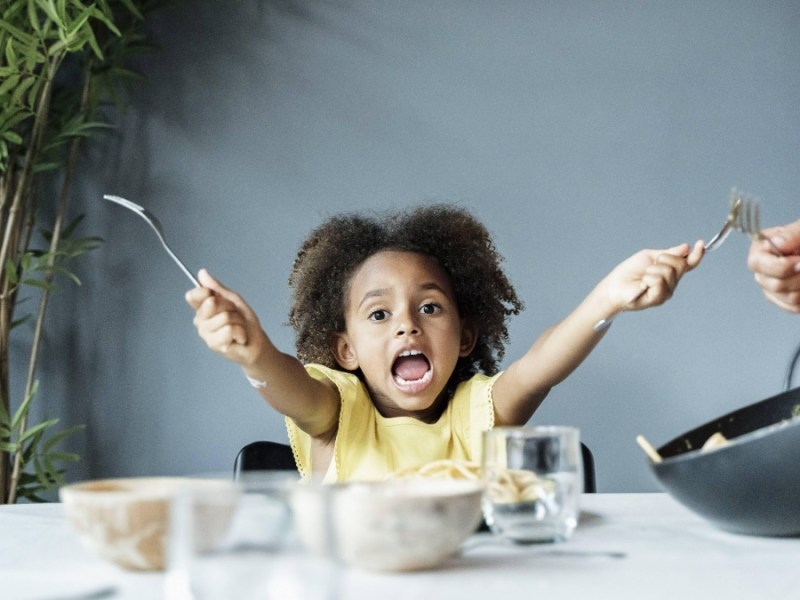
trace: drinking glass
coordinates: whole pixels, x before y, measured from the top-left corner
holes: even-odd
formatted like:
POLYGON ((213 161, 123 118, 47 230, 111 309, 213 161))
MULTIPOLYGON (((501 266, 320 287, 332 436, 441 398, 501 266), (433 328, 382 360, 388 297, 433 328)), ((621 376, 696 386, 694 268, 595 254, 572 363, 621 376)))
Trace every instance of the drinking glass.
POLYGON ((306 552, 298 540, 294 530, 288 498, 297 480, 296 474, 289 472, 265 472, 242 473, 237 481, 230 481, 227 489, 189 486, 176 496, 172 504, 165 597, 169 600, 323 600, 331 597, 332 569, 330 561, 306 552), (209 540, 206 534, 208 521, 212 518, 218 522, 227 519, 226 530, 209 540))
POLYGON ((524 543, 567 541, 576 527, 579 514, 579 501, 583 484, 582 463, 578 428, 565 426, 538 426, 534 427, 499 427, 484 433, 482 463, 486 489, 483 500, 484 518, 491 531, 513 541, 524 543))

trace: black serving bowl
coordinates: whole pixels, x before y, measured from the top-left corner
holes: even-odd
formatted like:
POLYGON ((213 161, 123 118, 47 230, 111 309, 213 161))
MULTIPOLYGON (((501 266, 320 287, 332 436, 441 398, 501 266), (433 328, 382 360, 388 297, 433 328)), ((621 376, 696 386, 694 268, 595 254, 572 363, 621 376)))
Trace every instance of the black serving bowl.
POLYGON ((650 464, 656 476, 667 492, 688 508, 724 530, 743 534, 769 536, 800 536, 800 417, 800 391, 799 387, 727 414, 679 436, 657 449, 664 461, 650 464), (729 443, 712 450, 700 450, 706 440, 717 431, 726 437, 729 443))

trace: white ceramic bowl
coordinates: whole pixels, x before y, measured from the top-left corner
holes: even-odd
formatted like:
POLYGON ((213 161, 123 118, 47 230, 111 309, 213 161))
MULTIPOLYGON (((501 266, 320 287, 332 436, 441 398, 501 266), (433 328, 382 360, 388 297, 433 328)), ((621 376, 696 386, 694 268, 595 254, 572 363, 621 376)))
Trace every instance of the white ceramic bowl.
POLYGON ((454 554, 465 539, 475 532, 481 521, 482 482, 477 481, 446 479, 402 479, 381 482, 353 483, 330 485, 300 484, 293 490, 290 500, 299 537, 310 550, 323 554, 333 551, 338 559, 349 565, 371 571, 409 571, 433 568, 454 554), (325 513, 330 516, 331 543, 326 542, 325 513))
POLYGON ((238 496, 238 489, 228 480, 182 478, 176 477, 155 477, 151 478, 124 478, 88 481, 64 486, 58 492, 69 520, 84 545, 100 556, 130 570, 164 570, 171 501, 183 489, 200 486, 221 492, 214 495, 216 506, 198 512, 195 518, 202 519, 204 539, 197 542, 201 545, 211 545, 225 534, 235 509, 238 496))

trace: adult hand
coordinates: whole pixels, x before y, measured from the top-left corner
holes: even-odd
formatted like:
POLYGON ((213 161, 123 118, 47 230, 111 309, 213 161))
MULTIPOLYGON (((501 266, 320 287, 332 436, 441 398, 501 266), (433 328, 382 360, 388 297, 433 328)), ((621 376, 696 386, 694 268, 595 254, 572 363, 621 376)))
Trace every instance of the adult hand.
POLYGON ((772 247, 766 240, 756 240, 751 244, 748 256, 748 266, 753 273, 757 284, 761 287, 767 300, 789 312, 800 313, 800 219, 787 225, 763 230, 764 234, 769 237, 782 252, 784 256, 776 256, 772 247))

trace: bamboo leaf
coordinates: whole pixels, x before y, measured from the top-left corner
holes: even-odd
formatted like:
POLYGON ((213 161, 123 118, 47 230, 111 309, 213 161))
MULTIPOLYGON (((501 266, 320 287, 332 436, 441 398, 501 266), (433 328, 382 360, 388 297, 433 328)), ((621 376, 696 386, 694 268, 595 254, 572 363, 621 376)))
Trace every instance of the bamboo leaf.
POLYGON ((50 292, 56 289, 54 285, 42 280, 31 278, 26 278, 21 283, 44 290, 50 292))
POLYGON ((14 75, 9 77, 4 81, 0 85, 0 96, 8 93, 19 84, 21 77, 18 75, 14 75))
POLYGON ((81 214, 76 217, 71 221, 67 225, 62 231, 62 237, 66 239, 70 238, 79 225, 84 221, 85 215, 81 214))
POLYGON ((121 3, 138 19, 143 21, 144 17, 135 4, 130 0, 121 0, 121 3))
POLYGON ((90 28, 88 31, 88 43, 97 58, 101 61, 104 59, 103 53, 97 41, 94 31, 90 28))
POLYGON ((85 26, 93 12, 93 7, 85 7, 81 13, 72 21, 66 29, 67 35, 74 35, 78 33, 85 26))
POLYGON ((22 144, 23 140, 18 134, 12 131, 7 131, 3 133, 3 138, 8 142, 15 144, 22 144))
POLYGON ((38 33, 41 33, 41 30, 39 20, 39 16, 36 10, 36 4, 34 0, 27 0, 27 7, 28 19, 32 29, 38 33))
POLYGON ((55 6, 57 13, 60 17, 62 21, 65 21, 67 16, 66 4, 66 0, 58 0, 55 6))
POLYGON ((35 78, 31 77, 27 77, 20 82, 16 89, 13 93, 11 99, 11 105, 17 105, 22 104, 22 98, 28 90, 32 87, 35 82, 35 78))
POLYGON ((6 279, 13 285, 17 285, 19 280, 18 279, 17 266, 11 258, 7 259, 4 267, 5 275, 6 279))
POLYGON ((38 379, 33 384, 30 392, 23 401, 15 413, 11 421, 11 429, 17 429, 19 426, 23 418, 27 415, 32 399, 36 394, 38 390, 38 379))
POLYGON ((62 19, 58 12, 54 3, 52 0, 36 0, 37 4, 47 16, 59 29, 63 29, 65 27, 62 19))
POLYGON ((11 421, 10 416, 3 402, 0 402, 0 425, 6 433, 10 432, 11 426, 11 421))
POLYGON ((42 464, 42 462, 39 456, 34 456, 32 461, 34 468, 34 472, 41 486, 41 488, 45 490, 50 488, 51 482, 46 469, 42 464))
POLYGON ((54 274, 62 274, 66 276, 72 280, 76 285, 81 286, 81 281, 74 273, 63 267, 54 265, 46 269, 50 272, 54 274))
MULTIPOLYGON (((14 26, 7 21, 0 19, 0 29, 4 30, 23 45, 27 46, 35 44, 35 38, 29 34, 25 33, 24 31, 14 26)), ((11 40, 9 40, 8 45, 11 46, 11 40)))
MULTIPOLYGON (((43 452, 47 453, 51 452, 52 447, 78 432, 85 429, 85 425, 76 425, 62 430, 52 435, 44 445, 43 452)), ((78 456, 73 454, 73 456, 78 456)))
POLYGON ((56 54, 64 53, 67 47, 66 41, 60 40, 49 46, 47 51, 47 55, 51 57, 58 55, 56 54))
POLYGON ((95 5, 91 5, 91 16, 97 20, 101 21, 105 26, 117 36, 120 37, 122 34, 113 21, 109 18, 107 14, 102 11, 97 9, 95 5))
POLYGON ((58 162, 51 161, 47 162, 38 162, 33 168, 33 173, 38 174, 44 172, 55 170, 61 168, 62 163, 58 162))
POLYGON ((46 56, 40 52, 38 46, 30 46, 25 54, 25 67, 26 71, 33 72, 37 64, 41 64, 46 62, 46 56))
POLYGON ((18 107, 9 108, 9 109, 3 112, 2 120, 0 120, 0 129, 5 130, 10 130, 29 117, 33 114, 30 110, 18 107))
POLYGON ((27 429, 20 437, 18 441, 21 443, 52 427, 58 423, 59 419, 56 418, 43 421, 27 429))
POLYGON ((72 452, 54 452, 46 454, 50 460, 62 462, 80 462, 80 455, 76 453, 72 452))
POLYGON ((12 322, 10 326, 10 330, 28 321, 32 318, 32 315, 28 314, 21 318, 17 319, 13 321, 12 322))

